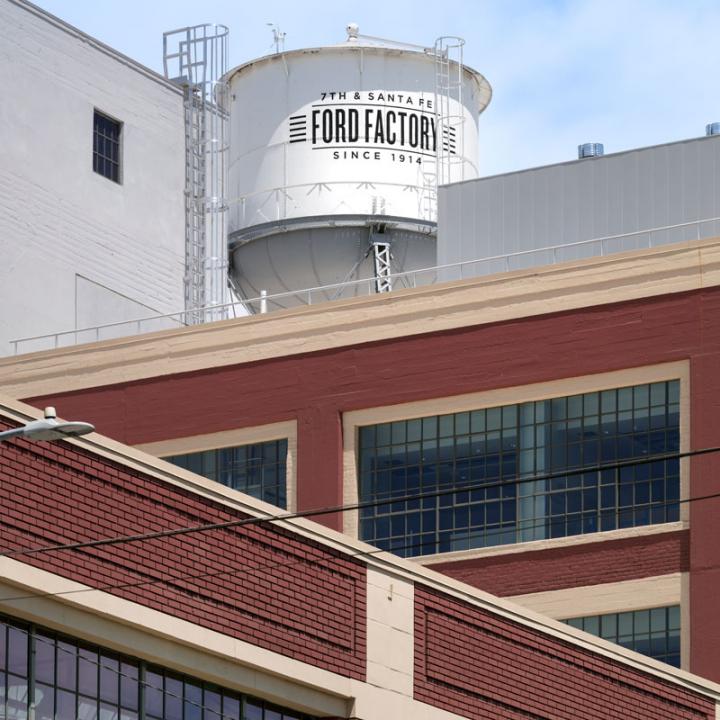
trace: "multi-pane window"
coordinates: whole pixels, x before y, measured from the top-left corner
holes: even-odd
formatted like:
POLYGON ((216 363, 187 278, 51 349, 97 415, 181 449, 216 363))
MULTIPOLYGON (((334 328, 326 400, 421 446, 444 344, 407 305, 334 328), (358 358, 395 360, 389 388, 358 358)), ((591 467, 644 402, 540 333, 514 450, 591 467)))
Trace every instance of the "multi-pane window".
POLYGON ((214 449, 206 451, 168 457, 167 461, 252 496, 283 508, 287 508, 286 481, 287 438, 235 447, 214 449))
POLYGON ((311 720, 308 716, 293 712, 169 670, 155 666, 9 619, 0 618, 0 718, 23 720, 29 717, 29 704, 32 699, 35 720, 138 720, 143 717, 149 720, 311 720))
POLYGON ((95 111, 94 116, 93 147, 93 170, 103 176, 116 182, 120 183, 120 149, 121 123, 95 111))
POLYGON ((670 606, 650 609, 577 618, 565 620, 567 624, 622 646, 679 668, 680 664, 680 606, 670 606))
POLYGON ((359 500, 375 504, 360 511, 360 538, 405 556, 462 550, 679 520, 679 462, 677 458, 643 462, 650 455, 679 452, 679 381, 667 381, 479 410, 360 427, 359 435, 359 500), (622 467, 598 470, 593 467, 622 462, 622 467))

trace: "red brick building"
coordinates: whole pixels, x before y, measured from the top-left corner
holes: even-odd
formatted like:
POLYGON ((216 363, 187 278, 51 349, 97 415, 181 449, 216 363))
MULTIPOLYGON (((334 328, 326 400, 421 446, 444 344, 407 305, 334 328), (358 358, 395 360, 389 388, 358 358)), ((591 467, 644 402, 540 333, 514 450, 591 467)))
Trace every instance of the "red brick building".
MULTIPOLYGON (((220 481, 216 484, 178 469, 178 476, 242 505, 255 507, 238 488, 295 512, 325 511, 314 518, 333 530, 326 536, 359 549, 358 538, 405 557, 397 566, 441 584, 414 588, 412 702, 429 703, 465 717, 571 717, 574 690, 549 683, 567 705, 556 713, 526 700, 535 694, 548 700, 546 681, 556 671, 565 683, 577 671, 562 663, 517 694, 543 642, 490 629, 494 619, 443 598, 449 587, 470 598, 507 597, 528 609, 492 601, 536 622, 536 611, 648 654, 715 682, 720 680, 720 624, 713 605, 720 575, 715 519, 720 505, 716 483, 720 359, 718 241, 708 240, 354 300, 0 360, 0 377, 6 393, 39 407, 53 403, 63 416, 91 420, 104 435, 220 481)), ((356 628, 328 625, 314 642, 325 670, 361 680, 371 661, 347 657, 347 648, 362 646, 360 611, 353 610, 352 571, 345 569, 345 589, 313 616, 355 618, 356 628)), ((305 663, 308 641, 272 640, 262 633, 252 642, 305 663)), ((208 615, 177 607, 191 623, 203 618, 221 633, 240 626, 221 605, 208 615)), ((611 703, 588 691, 587 679, 578 679, 581 697, 614 716, 645 717, 640 713, 610 712, 611 703)), ((609 644, 567 628, 568 636, 608 651, 609 644)), ((120 534, 147 530, 140 511, 120 534)), ((237 593, 224 579, 213 592, 237 593)), ((328 596, 322 577, 317 577, 317 597, 328 596)), ((577 717, 602 717, 587 705, 577 717)), ((547 620, 552 636, 563 626, 547 620)), ((142 604, 167 602, 132 596, 142 604)), ((571 667, 590 667, 577 657, 571 667)))
MULTIPOLYGON (((0 683, 4 716, 47 718, 118 717, 295 720, 316 718, 607 718, 612 717, 714 719, 720 707, 720 686, 544 617, 304 519, 272 520, 285 512, 96 434, 85 439, 44 444, 15 439, 0 445, 2 545, 0 591, 0 683)), ((0 409, 3 429, 27 419, 27 407, 7 400, 0 409)))

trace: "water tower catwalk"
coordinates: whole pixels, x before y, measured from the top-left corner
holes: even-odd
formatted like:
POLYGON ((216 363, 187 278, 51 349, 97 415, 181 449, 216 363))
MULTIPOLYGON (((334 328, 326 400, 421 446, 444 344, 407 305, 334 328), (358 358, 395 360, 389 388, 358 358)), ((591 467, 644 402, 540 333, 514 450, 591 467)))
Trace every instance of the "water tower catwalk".
MULTIPOLYGON (((229 241, 233 284, 245 298, 340 283, 361 278, 375 278, 374 291, 389 290, 394 280, 386 275, 436 265, 437 185, 477 178, 478 118, 490 100, 492 90, 483 76, 462 64, 462 40, 441 37, 433 48, 421 48, 359 35, 356 26, 349 25, 347 41, 337 46, 282 52, 244 64, 227 74, 230 90, 229 241)), ((317 300, 367 293, 367 284, 328 290, 315 296, 317 300)), ((289 306, 306 301, 298 295, 274 300, 274 305, 289 306)))

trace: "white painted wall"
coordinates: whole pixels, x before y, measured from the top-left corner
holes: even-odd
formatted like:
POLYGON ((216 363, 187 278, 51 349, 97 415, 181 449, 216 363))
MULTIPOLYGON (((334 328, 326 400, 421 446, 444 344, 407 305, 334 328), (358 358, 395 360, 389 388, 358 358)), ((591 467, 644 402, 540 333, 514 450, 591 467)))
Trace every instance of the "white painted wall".
MULTIPOLYGON (((9 340, 183 309, 184 256, 184 136, 181 92, 164 79, 22 0, 0 0, 0 153, 0 356, 12 352, 9 340), (115 183, 92 171, 93 115, 95 108, 122 122, 122 184, 115 183)), ((48 344, 36 344, 22 349, 44 349, 48 344)))

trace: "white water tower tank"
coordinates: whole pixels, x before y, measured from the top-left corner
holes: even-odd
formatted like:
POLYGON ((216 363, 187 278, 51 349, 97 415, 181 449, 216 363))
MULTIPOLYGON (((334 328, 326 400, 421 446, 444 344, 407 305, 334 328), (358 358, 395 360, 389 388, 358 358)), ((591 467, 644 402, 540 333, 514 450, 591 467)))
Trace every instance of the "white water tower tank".
MULTIPOLYGON (((446 183, 478 177, 478 117, 491 98, 491 89, 482 74, 451 61, 445 67, 462 81, 444 95, 442 133, 436 129, 438 107, 443 101, 436 91, 436 54, 359 39, 356 28, 348 26, 349 40, 341 45, 276 53, 242 65, 227 73, 230 89, 229 241, 233 279, 246 299, 259 296, 262 289, 271 294, 374 276, 372 254, 368 255, 371 234, 391 243, 393 273, 436 265, 435 183, 439 168, 446 183), (436 160, 439 142, 446 163, 438 168, 436 160)), ((303 301, 289 297, 274 305, 290 306, 303 301)), ((345 288, 342 298, 356 294, 345 288)), ((331 290, 325 299, 341 295, 331 290)))

